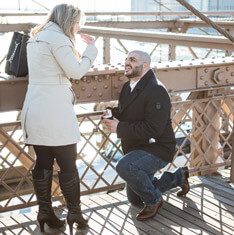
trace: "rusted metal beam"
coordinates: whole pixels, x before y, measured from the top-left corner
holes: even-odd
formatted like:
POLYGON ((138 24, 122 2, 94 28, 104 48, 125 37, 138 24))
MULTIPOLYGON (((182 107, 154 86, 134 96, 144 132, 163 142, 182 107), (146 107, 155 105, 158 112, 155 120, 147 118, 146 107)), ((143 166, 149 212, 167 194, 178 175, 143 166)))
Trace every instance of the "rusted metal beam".
POLYGON ((21 110, 23 105, 23 103, 27 89, 28 82, 27 78, 13 78, 9 80, 1 79, 0 77, 0 109, 1 111, 14 110, 21 110))
MULTIPOLYGON (((109 27, 115 28, 142 29, 158 29, 167 28, 174 29, 186 27, 189 28, 193 28, 206 27, 210 28, 211 26, 207 24, 207 23, 200 20, 188 19, 179 19, 177 20, 153 20, 149 21, 145 20, 145 21, 141 20, 141 21, 137 20, 131 21, 107 21, 109 20, 104 21, 86 22, 87 27, 88 26, 109 27)), ((234 21, 228 21, 224 19, 222 20, 213 19, 214 22, 220 26, 227 29, 233 29, 234 27, 234 21)))
MULTIPOLYGON (((174 46, 180 45, 183 46, 204 48, 221 49, 229 52, 234 51, 234 46, 229 40, 224 37, 217 36, 185 34, 180 33, 162 32, 149 31, 145 32, 144 31, 140 32, 137 30, 121 29, 102 27, 98 27, 86 26, 82 28, 81 32, 87 33, 98 37, 122 39, 138 41, 145 42, 152 42, 162 44, 168 44, 174 46)), ((19 31, 28 30, 25 25, 23 27, 15 25, 15 28, 11 27, 13 31, 19 31)), ((34 24, 30 24, 29 28, 35 25, 34 24)), ((1 24, 0 26, 0 32, 1 30, 1 24)))
MULTIPOLYGON (((176 61, 157 63, 152 63, 152 67, 158 77, 165 85, 170 92, 194 91, 201 90, 216 89, 221 87, 234 86, 234 57, 223 57, 225 58, 202 59, 186 61, 176 61)), ((124 75, 124 64, 119 64, 117 65, 105 65, 92 68, 81 80, 71 80, 72 84, 78 103, 84 103, 108 101, 118 99, 122 85, 128 80, 124 75)), ((27 78, 17 78, 9 77, 9 79, 0 79, 0 111, 15 110, 21 110, 27 88, 27 78)))
MULTIPOLYGON (((178 24, 176 20, 166 21, 157 20, 153 21, 141 21, 135 20, 137 21, 104 21, 86 22, 86 26, 90 26, 107 27, 116 28, 135 29, 155 29, 170 28, 174 29, 178 28, 178 24)), ((182 21, 179 26, 184 24, 182 21)))
POLYGON ((32 28, 33 27, 37 25, 33 23, 19 23, 17 24, 0 24, 0 32, 3 33, 18 31, 23 31, 25 33, 29 33, 32 28))
MULTIPOLYGON (((166 20, 138 21, 139 20, 131 21, 88 21, 86 22, 86 26, 108 27, 115 28, 136 29, 161 29, 163 28, 176 29, 185 27, 188 28, 211 27, 209 25, 202 21, 191 19, 181 19, 177 20, 166 20)), ((26 33, 30 31, 30 29, 36 25, 35 23, 21 23, 17 24, 0 24, 0 32, 4 33, 7 32, 21 31, 26 32, 26 33)), ((214 20, 215 23, 229 30, 234 29, 234 21, 226 21, 214 20)))
POLYGON ((82 28, 81 32, 90 34, 96 36, 107 37, 111 38, 131 40, 145 42, 151 42, 165 44, 173 45, 177 46, 177 45, 194 47, 205 48, 209 48, 234 51, 234 46, 229 40, 224 37, 218 36, 197 35, 189 34, 182 34, 167 32, 154 32, 156 31, 139 32, 139 30, 119 29, 114 28, 98 27, 86 26, 82 28))
MULTIPOLYGON (((187 19, 179 19, 175 21, 180 25, 182 24, 185 25, 189 25, 189 28, 204 27, 211 27, 210 25, 205 22, 201 20, 187 19)), ((212 22, 213 21, 220 26, 224 28, 233 28, 234 26, 234 21, 229 19, 228 20, 226 19, 225 21, 225 18, 220 20, 219 18, 212 18, 212 22)))

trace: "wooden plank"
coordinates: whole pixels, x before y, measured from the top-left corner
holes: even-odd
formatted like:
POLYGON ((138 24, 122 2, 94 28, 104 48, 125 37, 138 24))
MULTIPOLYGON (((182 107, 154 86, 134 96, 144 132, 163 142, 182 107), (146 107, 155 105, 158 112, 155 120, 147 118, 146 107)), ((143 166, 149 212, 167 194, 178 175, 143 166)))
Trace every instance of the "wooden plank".
MULTIPOLYGON (((159 210, 159 211, 155 218, 157 219, 159 215, 160 215, 165 218, 166 218, 170 221, 172 221, 178 225, 181 229, 180 233, 183 234, 191 234, 192 232, 198 234, 199 234, 202 232, 206 234, 210 234, 211 233, 207 230, 201 227, 200 228, 199 222, 196 222, 196 218, 190 216, 189 221, 186 214, 184 211, 179 211, 183 215, 178 216, 179 213, 178 212, 176 213, 172 210, 168 210, 168 203, 165 201, 164 204, 163 209, 165 210, 159 210)), ((124 191, 123 193, 125 193, 124 191)), ((164 199, 165 200, 165 197, 164 199)))
POLYGON ((234 231, 234 222, 233 218, 228 218, 222 215, 220 208, 217 207, 217 211, 216 212, 204 206, 202 198, 200 198, 201 204, 198 203, 199 199, 195 197, 191 198, 190 196, 182 198, 180 198, 172 194, 171 193, 169 197, 167 197, 167 202, 175 206, 180 209, 182 209, 187 212, 193 215, 202 215, 202 218, 206 218, 205 221, 214 224, 218 225, 218 227, 224 227, 228 230, 230 229, 234 231))
MULTIPOLYGON (((228 189, 232 189, 233 191, 234 187, 234 182, 230 182, 229 179, 230 176, 224 176, 226 177, 222 176, 224 177, 220 178, 220 183, 218 180, 218 184, 220 184, 228 188, 228 189)), ((215 178, 215 176, 211 176, 210 178, 214 180, 215 178)))
MULTIPOLYGON (((224 172, 220 171, 217 172, 213 174, 210 174, 203 176, 208 179, 210 178, 212 179, 217 183, 223 185, 221 184, 225 183, 225 186, 229 188, 230 184, 228 183, 227 182, 228 178, 229 179, 228 175, 227 177, 224 172)), ((229 175, 230 177, 230 174, 229 175)))
MULTIPOLYGON (((222 175, 223 174, 227 177, 229 177, 229 181, 230 180, 233 182, 228 181, 230 182, 228 182, 230 186, 231 187, 234 189, 234 179, 233 181, 231 180, 232 174, 231 172, 232 168, 232 166, 229 167, 229 168, 222 171, 222 175)), ((233 164, 234 162, 233 160, 231 160, 231 164, 233 164)), ((234 145, 234 144, 232 145, 233 147, 234 145)))
POLYGON ((6 222, 8 222, 5 220, 9 218, 0 218, 0 230, 1 234, 5 234, 3 235, 8 234, 12 234, 10 235, 15 234, 17 234, 11 230, 13 229, 9 227, 11 226, 8 226, 6 222))
POLYGON ((222 186, 223 188, 224 186, 224 191, 226 191, 232 195, 233 196, 234 183, 230 183, 226 182, 230 179, 229 178, 221 176, 222 175, 217 175, 217 177, 213 175, 209 175, 205 178, 210 181, 218 184, 222 186))
MULTIPOLYGON (((213 232, 214 234, 219 234, 217 232, 215 233, 215 228, 214 230, 212 229, 213 225, 217 225, 215 226, 219 228, 219 221, 214 219, 207 215, 203 213, 201 218, 200 214, 199 216, 199 212, 196 208, 195 210, 186 206, 185 208, 184 203, 182 203, 178 202, 174 200, 169 200, 173 202, 171 203, 173 206, 174 208, 176 205, 176 209, 171 208, 171 204, 167 204, 170 205, 164 208, 168 211, 167 212, 165 215, 165 216, 169 216, 169 212, 171 213, 177 212, 175 215, 177 218, 179 224, 178 214, 180 218, 189 218, 190 223, 191 221, 193 222, 199 227, 201 226, 202 228, 207 230, 207 232, 213 232), (205 220, 205 225, 204 223, 205 220)), ((230 232, 231 231, 228 226, 222 225, 224 230, 228 232, 230 232)), ((187 228, 190 228, 189 224, 186 225, 186 222, 183 222, 184 226, 185 224, 187 228)), ((164 212, 160 210, 159 213, 163 213, 164 212)))
POLYGON ((123 230, 123 234, 132 235, 132 233, 122 228, 120 225, 113 221, 110 211, 104 209, 97 204, 92 201, 88 199, 84 200, 86 201, 82 200, 82 204, 84 205, 84 204, 88 207, 93 208, 91 209, 95 212, 94 213, 92 216, 92 218, 96 218, 99 222, 101 222, 104 227, 109 229, 115 234, 119 234, 119 232, 123 230))
MULTIPOLYGON (((209 183, 209 181, 201 180, 198 178, 194 178, 190 180, 190 185, 192 185, 191 189, 192 188, 196 189, 198 188, 207 189, 213 193, 214 193, 215 196, 220 197, 221 197, 222 201, 231 206, 233 206, 233 195, 229 195, 231 194, 224 191, 221 190, 223 189, 219 187, 218 184, 213 183, 209 183)), ((225 191, 224 187, 223 188, 225 191)))
POLYGON ((25 228, 19 227, 19 226, 15 220, 14 220, 10 217, 4 217, 6 218, 1 218, 1 222, 7 230, 5 230, 6 234, 17 234, 15 235, 22 234, 31 234, 29 233, 25 230, 23 229, 25 228), (7 232, 10 231, 10 233, 7 232))
POLYGON ((211 192, 215 195, 216 198, 220 200, 224 203, 232 207, 233 205, 233 200, 232 198, 233 196, 229 194, 231 193, 226 194, 226 192, 222 191, 222 187, 217 185, 218 184, 213 183, 213 186, 210 185, 212 185, 209 181, 205 180, 202 180, 202 182, 199 178, 195 178, 190 180, 196 182, 197 180, 197 183, 202 184, 200 185, 204 188, 209 188, 211 192), (231 197, 231 201, 230 199, 231 197))
MULTIPOLYGON (((156 225, 155 231, 158 227, 158 226, 162 226, 162 224, 165 226, 167 226, 172 229, 174 229, 181 234, 200 234, 200 231, 193 231, 182 224, 178 224, 174 215, 170 215, 170 213, 167 213, 167 217, 166 215, 165 217, 164 208, 160 208, 160 209, 157 215, 152 219, 143 222, 146 223, 150 223, 151 227, 152 226, 158 222, 158 225, 156 225)), ((120 193, 117 195, 111 195, 113 196, 117 199, 121 201, 125 199, 126 201, 126 197, 120 193)), ((135 216, 139 211, 140 210, 136 211, 135 210, 134 217, 135 219, 135 216)), ((129 205, 126 206, 129 208, 129 205)), ((122 192, 124 192, 123 190, 122 192)), ((133 206, 132 208, 134 208, 133 206)), ((186 222, 185 220, 184 222, 186 222)))
POLYGON ((98 234, 110 235, 114 234, 118 234, 118 233, 117 229, 113 226, 111 226, 113 225, 104 219, 106 218, 104 218, 97 213, 96 212, 94 209, 87 204, 85 202, 84 204, 82 199, 82 204, 82 205, 84 209, 83 211, 86 213, 88 212, 89 214, 89 227, 98 234))
POLYGON ((142 226, 142 223, 139 225, 138 221, 133 221, 131 216, 129 214, 122 211, 118 208, 119 204, 119 202, 109 202, 107 197, 106 199, 106 195, 108 194, 102 194, 104 195, 100 195, 97 199, 92 197, 91 196, 91 200, 95 200, 99 205, 105 208, 110 211, 118 217, 125 221, 129 227, 130 228, 132 228, 132 231, 137 230, 139 230, 139 233, 142 234, 155 234, 155 230, 151 230, 153 229, 149 226, 142 226))
MULTIPOLYGON (((114 207, 114 211, 121 216, 131 223, 133 223, 139 231, 143 230, 147 232, 147 234, 151 234, 154 235, 155 233, 166 234, 177 234, 176 230, 175 230, 164 225, 159 223, 158 221, 154 221, 150 220, 145 222, 137 221, 136 218, 135 218, 140 209, 133 206, 129 206, 126 201, 120 201, 115 198, 119 196, 118 195, 113 198, 113 194, 107 195, 107 194, 99 196, 108 204, 112 204, 114 207)), ((165 223, 168 224, 168 221, 165 223)))
POLYGON ((211 179, 203 177, 193 177, 189 179, 191 179, 191 183, 195 185, 199 185, 197 184, 203 185, 207 188, 214 189, 215 192, 217 192, 217 194, 221 195, 225 198, 227 199, 234 200, 233 190, 229 185, 224 182, 222 184, 220 181, 220 183, 211 179))
POLYGON ((165 210, 164 212, 166 217, 169 212, 173 214, 176 219, 181 225, 185 226, 189 229, 200 229, 201 231, 205 231, 209 234, 220 234, 220 232, 225 232, 231 234, 233 230, 229 229, 230 228, 225 227, 222 229, 220 229, 221 224, 217 221, 203 214, 201 215, 199 210, 194 211, 190 208, 182 207, 178 208, 178 204, 174 202, 172 206, 170 203, 165 202, 165 210))
MULTIPOLYGON (((89 218, 89 228, 82 230, 76 229, 76 223, 73 227, 75 232, 79 234, 90 234, 94 235, 105 234, 109 235, 118 234, 134 235, 136 234, 149 235, 160 234, 225 234, 229 235, 234 233, 234 212, 233 197, 230 193, 233 189, 227 184, 222 184, 225 180, 225 173, 227 176, 228 172, 226 169, 220 176, 210 176, 206 178, 206 176, 192 177, 189 179, 191 187, 190 191, 186 197, 177 197, 175 194, 178 189, 172 189, 163 196, 165 201, 163 206, 154 218, 143 222, 136 220, 135 216, 139 212, 140 208, 131 206, 126 197, 126 191, 116 192, 89 197, 81 197, 84 216, 89 218)), ((33 211, 24 215, 14 215, 10 217, 6 217, 0 218, 0 234, 40 234, 40 231, 37 220, 37 213, 33 211)), ((52 234, 69 234, 69 230, 68 226, 58 229, 51 229, 46 224, 45 228, 46 232, 52 234)), ((66 217, 67 211, 65 207, 59 208, 54 212, 60 217, 66 217)))
MULTIPOLYGON (((39 225, 37 221, 37 213, 35 211, 28 213, 24 214, 24 215, 26 218, 27 219, 32 223, 35 225, 34 232, 36 234, 40 233, 40 230, 39 225)), ((45 227, 45 232, 47 232, 47 231, 45 227)))
POLYGON ((140 230, 138 233, 138 229, 134 224, 127 220, 128 219, 124 216, 114 212, 114 205, 109 203, 105 201, 99 196, 100 197, 90 197, 90 200, 98 206, 96 207, 104 208, 100 210, 99 209, 99 213, 102 213, 107 219, 112 221, 112 222, 116 223, 121 226, 120 234, 121 233, 125 234, 124 230, 131 233, 132 234, 137 234, 140 232, 140 234, 144 235, 145 234, 149 234, 140 229, 140 230))
POLYGON ((19 228, 23 228, 23 230, 22 234, 35 234, 35 230, 37 227, 37 225, 33 222, 29 220, 28 219, 28 218, 21 214, 16 215, 12 216, 11 217, 12 221, 13 220, 17 223, 19 228))
MULTIPOLYGON (((223 217, 231 219, 233 219, 234 215, 234 214, 227 211, 225 205, 223 209, 220 205, 220 201, 213 198, 212 195, 213 195, 211 192, 209 197, 208 194, 204 195, 204 192, 201 188, 201 193, 199 192, 199 188, 196 192, 197 193, 198 191, 199 195, 194 195, 194 193, 191 193, 187 194, 187 196, 182 199, 184 202, 185 204, 185 202, 191 207, 198 208, 199 210, 203 210, 208 209, 212 211, 214 213, 220 214, 220 218, 223 217)), ((167 196, 170 197, 175 197, 179 200, 181 199, 172 194, 171 194, 167 196)), ((197 189, 193 189, 192 192, 193 192, 197 189)))
POLYGON ((231 208, 231 212, 232 210, 233 212, 234 208, 232 197, 230 201, 230 194, 226 194, 226 193, 216 189, 214 184, 214 187, 212 187, 208 184, 201 181, 197 179, 191 179, 190 182, 192 182, 191 190, 190 191, 196 196, 200 197, 204 197, 204 200, 215 202, 214 199, 216 199, 216 201, 221 202, 225 205, 225 208, 222 207, 224 210, 227 206, 231 208))

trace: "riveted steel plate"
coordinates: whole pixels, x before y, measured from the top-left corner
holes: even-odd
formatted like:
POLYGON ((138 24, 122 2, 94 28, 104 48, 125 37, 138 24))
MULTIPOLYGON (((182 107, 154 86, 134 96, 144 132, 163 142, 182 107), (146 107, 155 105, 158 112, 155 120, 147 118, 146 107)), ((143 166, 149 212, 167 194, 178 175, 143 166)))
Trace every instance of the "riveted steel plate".
POLYGON ((204 68, 206 67, 201 68, 197 68, 197 88, 214 87, 224 86, 227 85, 227 86, 234 85, 234 63, 233 65, 221 66, 211 66, 204 68))

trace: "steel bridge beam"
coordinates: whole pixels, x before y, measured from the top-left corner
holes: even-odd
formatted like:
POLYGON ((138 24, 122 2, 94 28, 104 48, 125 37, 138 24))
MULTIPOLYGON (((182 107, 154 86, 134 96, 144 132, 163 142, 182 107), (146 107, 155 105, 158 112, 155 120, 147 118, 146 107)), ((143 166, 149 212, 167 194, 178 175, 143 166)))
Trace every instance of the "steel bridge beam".
POLYGON ((234 51, 234 46, 229 40, 224 37, 218 36, 211 36, 187 34, 181 34, 166 32, 162 32, 146 31, 148 32, 143 31, 139 32, 139 30, 120 29, 103 27, 96 27, 86 26, 82 28, 81 32, 90 34, 98 37, 111 38, 130 40, 140 41, 145 42, 150 42, 163 44, 167 44, 177 46, 177 45, 194 47, 205 48, 209 48, 225 50, 234 51))
MULTIPOLYGON (((211 26, 202 21, 191 19, 180 19, 178 20, 153 20, 149 21, 145 20, 138 21, 140 20, 128 21, 102 21, 90 22, 86 22, 86 26, 110 27, 115 28, 137 29, 160 29, 164 28, 175 29, 181 28, 187 26, 190 28, 206 27, 210 28, 211 26)), ((217 20, 213 20, 215 23, 224 28, 229 29, 234 29, 234 21, 229 21, 221 20, 223 21, 217 20)))
MULTIPOLYGON (((178 28, 186 27, 187 28, 209 27, 211 27, 205 23, 201 21, 187 20, 181 19, 183 20, 168 20, 162 21, 158 20, 152 21, 102 21, 90 22, 86 22, 86 26, 90 26, 105 27, 114 28, 135 29, 162 29, 164 28, 172 30, 178 30, 178 28)), ((19 23, 17 24, 0 24, 0 32, 3 33, 18 31, 22 31, 26 33, 30 32, 31 28, 37 25, 34 23, 19 23)), ((217 24, 226 29, 233 30, 234 30, 234 21, 213 21, 217 24)))
MULTIPOLYGON (((224 50, 230 52, 234 51, 234 46, 229 40, 224 37, 219 36, 201 35, 186 34, 182 33, 163 32, 147 31, 143 31, 139 32, 139 30, 120 29, 103 27, 99 27, 85 26, 81 31, 81 32, 90 34, 99 37, 108 38, 112 38, 130 40, 155 43, 164 44, 168 44, 171 46, 178 46, 178 45, 182 46, 204 48, 208 48, 224 50)), ((0 25, 0 32, 6 32, 7 28, 13 31, 30 31, 30 28, 36 24, 30 24, 10 25, 0 25)))
MULTIPOLYGON (((179 61, 156 63, 152 64, 152 68, 156 73, 157 77, 165 84, 170 93, 205 90, 218 89, 218 88, 234 86, 234 57, 227 57, 223 58, 207 59, 203 60, 179 61)), ((122 85, 128 80, 124 75, 124 66, 120 64, 117 66, 108 66, 106 65, 92 68, 81 80, 72 80, 72 84, 76 97, 78 103, 87 103, 109 101, 118 99, 122 85)), ((12 110, 21 110, 27 88, 28 81, 27 78, 17 78, 9 77, 9 79, 0 79, 0 112, 12 110)))

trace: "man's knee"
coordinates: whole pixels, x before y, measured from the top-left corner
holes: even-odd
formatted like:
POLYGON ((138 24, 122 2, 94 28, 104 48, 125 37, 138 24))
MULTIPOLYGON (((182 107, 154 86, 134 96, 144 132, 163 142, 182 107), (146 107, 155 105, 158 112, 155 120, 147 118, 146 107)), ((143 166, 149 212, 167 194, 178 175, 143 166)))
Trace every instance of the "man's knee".
POLYGON ((117 172, 121 177, 124 176, 129 173, 129 169, 130 165, 129 167, 130 163, 127 161, 125 160, 127 159, 121 158, 123 159, 119 160, 116 166, 116 170, 117 172))
POLYGON ((117 162, 116 168, 116 172, 121 176, 123 171, 125 171, 123 169, 125 164, 123 164, 121 160, 117 162))
POLYGON ((131 176, 135 176, 138 170, 139 170, 137 166, 133 163, 128 161, 126 161, 122 158, 117 164, 116 166, 116 170, 119 175, 123 178, 125 178, 131 176))

